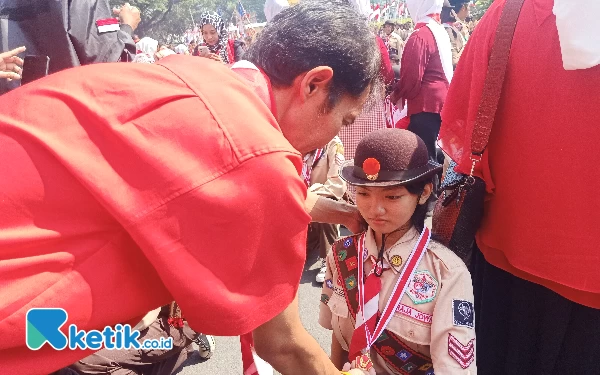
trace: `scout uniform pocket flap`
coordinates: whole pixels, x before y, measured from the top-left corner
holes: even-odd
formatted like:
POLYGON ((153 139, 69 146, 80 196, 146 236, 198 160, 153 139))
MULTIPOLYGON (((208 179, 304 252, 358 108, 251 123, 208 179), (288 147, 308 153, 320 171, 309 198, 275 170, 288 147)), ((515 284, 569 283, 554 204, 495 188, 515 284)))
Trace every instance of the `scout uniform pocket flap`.
POLYGON ((387 329, 405 340, 416 344, 429 346, 431 342, 431 323, 420 322, 407 316, 396 314, 391 319, 387 329))
POLYGON ((334 293, 329 300, 328 305, 333 315, 343 318, 348 318, 349 312, 346 301, 344 298, 334 293))

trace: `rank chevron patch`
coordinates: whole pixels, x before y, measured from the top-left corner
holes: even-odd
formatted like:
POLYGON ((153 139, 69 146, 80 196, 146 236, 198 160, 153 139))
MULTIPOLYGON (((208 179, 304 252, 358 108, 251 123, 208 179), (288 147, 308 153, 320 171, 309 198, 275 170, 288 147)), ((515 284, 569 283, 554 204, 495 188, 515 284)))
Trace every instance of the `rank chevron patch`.
POLYGON ((457 361, 460 366, 464 369, 468 368, 475 358, 475 339, 470 340, 468 344, 464 345, 455 337, 449 332, 448 341, 448 352, 451 357, 457 361))

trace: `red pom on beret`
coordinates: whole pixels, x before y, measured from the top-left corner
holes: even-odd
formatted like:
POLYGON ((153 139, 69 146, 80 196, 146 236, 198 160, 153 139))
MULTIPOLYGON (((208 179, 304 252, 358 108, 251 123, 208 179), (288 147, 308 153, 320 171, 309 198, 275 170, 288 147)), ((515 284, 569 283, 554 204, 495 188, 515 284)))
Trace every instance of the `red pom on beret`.
POLYGON ((363 170, 366 175, 377 175, 379 172, 381 167, 379 162, 377 159, 373 158, 367 158, 363 163, 363 167, 362 165, 363 170))

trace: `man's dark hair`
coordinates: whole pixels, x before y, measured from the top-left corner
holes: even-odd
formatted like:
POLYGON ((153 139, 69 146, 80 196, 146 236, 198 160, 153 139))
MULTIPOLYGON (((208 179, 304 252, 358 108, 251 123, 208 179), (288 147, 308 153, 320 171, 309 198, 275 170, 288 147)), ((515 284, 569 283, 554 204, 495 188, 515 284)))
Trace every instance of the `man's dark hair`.
POLYGON ((290 86, 296 77, 318 66, 328 66, 333 69, 334 75, 329 90, 329 109, 345 94, 358 98, 368 87, 374 88, 379 79, 381 59, 375 36, 369 29, 366 19, 359 16, 350 5, 337 1, 326 1, 320 2, 304 1, 297 5, 282 11, 267 25, 246 53, 245 58, 263 70, 270 79, 273 86, 290 86))

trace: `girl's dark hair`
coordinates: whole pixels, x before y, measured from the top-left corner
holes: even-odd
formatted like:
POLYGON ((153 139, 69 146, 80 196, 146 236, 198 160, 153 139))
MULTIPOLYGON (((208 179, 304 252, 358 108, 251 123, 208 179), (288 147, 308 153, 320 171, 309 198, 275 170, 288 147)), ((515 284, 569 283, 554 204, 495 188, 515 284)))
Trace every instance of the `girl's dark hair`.
MULTIPOLYGON (((411 222, 420 233, 424 229, 425 221, 428 209, 429 202, 434 199, 433 191, 428 200, 423 204, 418 204, 415 211, 411 217, 411 222)), ((404 186, 410 194, 414 194, 420 197, 423 193, 426 185, 433 182, 434 175, 432 177, 404 186)))
POLYGON ((442 23, 446 23, 451 22, 453 23, 457 21, 455 17, 452 12, 453 8, 447 7, 443 7, 440 15, 442 23))

